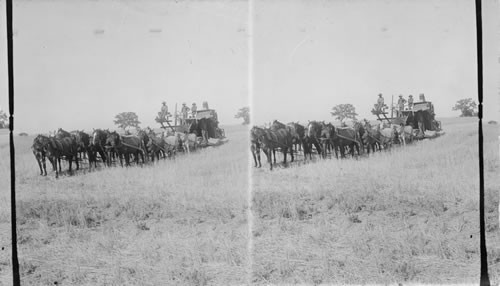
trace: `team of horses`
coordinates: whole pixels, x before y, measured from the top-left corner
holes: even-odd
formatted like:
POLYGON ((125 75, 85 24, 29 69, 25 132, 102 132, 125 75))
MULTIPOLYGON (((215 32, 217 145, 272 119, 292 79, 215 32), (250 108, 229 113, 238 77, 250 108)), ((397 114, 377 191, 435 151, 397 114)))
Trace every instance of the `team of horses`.
POLYGON ((47 175, 46 163, 47 159, 51 163, 57 179, 61 171, 61 160, 68 160, 69 172, 72 173, 72 166, 74 162, 78 171, 80 167, 80 162, 87 158, 89 171, 98 166, 98 162, 102 162, 106 166, 111 166, 114 160, 118 159, 121 166, 130 166, 132 159, 138 166, 150 161, 171 158, 180 150, 189 153, 197 148, 201 140, 207 139, 198 124, 192 124, 185 132, 162 132, 158 134, 149 128, 138 130, 136 134, 125 135, 106 129, 95 129, 90 134, 83 131, 66 131, 60 128, 52 135, 37 135, 33 141, 32 150, 40 169, 40 175, 47 175), (202 133, 202 137, 197 136, 202 133))
POLYGON ((405 145, 414 140, 414 131, 412 126, 408 126, 393 124, 377 124, 373 126, 367 121, 362 122, 358 121, 354 121, 352 126, 334 126, 333 124, 322 121, 309 121, 307 125, 302 125, 296 122, 285 124, 275 120, 267 127, 263 127, 253 126, 250 132, 251 150, 254 161, 255 167, 261 167, 260 150, 266 155, 271 171, 276 161, 276 151, 281 151, 283 154, 283 163, 287 165, 287 154, 289 154, 292 163, 294 160, 294 155, 302 151, 305 160, 312 159, 313 153, 317 153, 320 158, 325 158, 330 154, 335 154, 336 158, 346 158, 346 154, 350 154, 352 157, 359 156, 365 152, 368 153, 390 149, 393 143, 398 143, 405 145))

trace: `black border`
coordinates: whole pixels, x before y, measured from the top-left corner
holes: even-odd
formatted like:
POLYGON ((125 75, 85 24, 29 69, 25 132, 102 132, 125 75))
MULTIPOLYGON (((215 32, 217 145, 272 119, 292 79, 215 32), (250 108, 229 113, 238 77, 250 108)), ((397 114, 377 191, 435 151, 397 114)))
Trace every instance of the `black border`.
POLYGON ((485 223, 484 208, 484 165, 483 142, 483 130, 482 126, 483 110, 483 73, 482 22, 482 5, 481 0, 475 0, 476 16, 477 57, 478 87, 478 125, 479 165, 479 188, 480 186, 479 195, 479 205, 480 233, 480 248, 481 264, 480 269, 481 273, 480 280, 480 285, 490 285, 490 282, 488 272, 487 253, 486 242, 485 223))
MULTIPOLYGON (((13 41, 12 0, 6 0, 7 47, 8 61, 8 86, 9 108, 9 136, 10 158, 11 190, 11 214, 12 258, 13 285, 20 285, 20 277, 18 255, 17 249, 16 214, 15 171, 15 153, 13 133, 14 127, 14 86, 13 41)), ((490 285, 488 270, 485 229, 484 202, 484 166, 483 143, 482 115, 483 91, 483 67, 482 34, 482 5, 481 0, 475 0, 476 20, 477 61, 478 83, 478 116, 479 120, 478 125, 479 154, 480 196, 479 200, 480 226, 480 242, 481 270, 480 285, 490 285)))
POLYGON ((17 234, 16 229, 17 225, 16 218, 16 210, 15 177, 16 179, 15 170, 15 150, 13 134, 14 126, 14 88, 13 41, 12 0, 6 0, 7 47, 8 59, 8 85, 9 107, 9 135, 10 157, 11 188, 11 229, 12 251, 12 261, 13 281, 13 285, 20 285, 20 277, 18 256, 17 247, 17 234))

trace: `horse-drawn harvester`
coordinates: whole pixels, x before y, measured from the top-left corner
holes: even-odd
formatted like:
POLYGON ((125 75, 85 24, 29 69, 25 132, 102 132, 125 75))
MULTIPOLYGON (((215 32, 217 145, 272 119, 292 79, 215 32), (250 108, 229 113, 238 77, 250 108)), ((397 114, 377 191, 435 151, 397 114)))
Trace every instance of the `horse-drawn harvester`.
MULTIPOLYGON (((434 107, 432 103, 433 102, 425 101, 415 102, 411 108, 406 106, 404 110, 397 111, 397 116, 393 117, 391 112, 391 117, 387 117, 388 113, 382 109, 377 109, 376 107, 372 109, 372 113, 377 116, 377 120, 391 124, 407 126, 412 126, 414 133, 415 139, 434 138, 443 134, 441 127, 441 122, 435 119, 434 107)), ((397 109, 393 106, 391 111, 397 109)))
POLYGON ((213 109, 203 109, 190 114, 188 118, 184 118, 177 112, 175 112, 173 126, 171 120, 167 118, 157 118, 156 120, 167 133, 171 132, 175 133, 196 134, 198 147, 205 147, 222 145, 228 141, 223 130, 218 125, 219 122, 217 116, 217 112, 213 109))

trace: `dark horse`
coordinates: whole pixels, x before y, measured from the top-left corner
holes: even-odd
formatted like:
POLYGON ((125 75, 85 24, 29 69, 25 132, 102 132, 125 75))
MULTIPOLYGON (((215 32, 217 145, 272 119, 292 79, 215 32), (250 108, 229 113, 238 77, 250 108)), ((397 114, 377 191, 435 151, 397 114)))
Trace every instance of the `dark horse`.
POLYGON ((75 137, 78 147, 79 159, 82 160, 85 156, 88 158, 89 166, 89 171, 91 168, 92 163, 96 164, 96 159, 95 152, 92 152, 91 147, 91 136, 83 131, 77 131, 72 131, 71 134, 75 137), (83 154, 83 158, 82 157, 83 154))
POLYGON ((365 143, 364 138, 364 134, 366 131, 364 125, 359 121, 355 121, 354 124, 353 128, 358 135, 359 140, 360 142, 359 147, 362 153, 364 153, 364 149, 365 143))
POLYGON ((258 133, 257 127, 253 126, 250 132, 250 141, 251 145, 250 147, 252 155, 254 160, 255 166, 260 168, 262 166, 261 163, 260 153, 261 145, 259 140, 258 137, 259 131, 258 133))
POLYGON ((139 156, 141 157, 143 165, 145 161, 145 148, 143 142, 139 137, 135 136, 123 136, 119 135, 115 130, 108 135, 106 142, 110 147, 110 149, 114 150, 118 155, 120 163, 123 168, 123 157, 125 157, 126 166, 130 166, 130 155, 134 153, 136 164, 139 164, 139 156))
POLYGON ((49 141, 47 147, 47 156, 52 163, 55 171, 56 171, 56 179, 61 171, 61 160, 64 156, 69 163, 69 172, 72 173, 72 161, 74 160, 76 164, 76 169, 79 170, 78 153, 78 146, 75 137, 68 132, 59 130, 55 137, 49 137, 49 141))
MULTIPOLYGON (((320 141, 322 126, 322 124, 316 121, 310 121, 307 126, 304 145, 307 145, 307 150, 311 160, 312 158, 312 146, 314 145, 319 156, 322 152, 322 150, 320 145, 320 141)), ((306 148, 304 148, 304 159, 305 161, 307 155, 306 150, 306 148)))
POLYGON ((138 130, 137 136, 143 141, 143 146, 144 144, 146 154, 148 154, 150 153, 149 144, 150 138, 150 134, 152 131, 149 127, 145 130, 138 130))
POLYGON ((295 153, 299 153, 297 152, 303 149, 305 154, 306 152, 306 146, 304 146, 305 132, 305 127, 296 122, 292 122, 287 124, 287 125, 290 129, 295 150, 295 153))
POLYGON ((207 118, 200 118, 202 119, 198 119, 191 123, 189 130, 189 133, 194 133, 198 137, 202 137, 202 142, 204 143, 208 143, 208 139, 210 138, 214 138, 219 137, 215 133, 216 126, 214 126, 214 122, 211 120, 207 118))
POLYGON ((326 159, 327 153, 328 151, 333 150, 338 158, 338 155, 334 139, 335 133, 335 128, 331 123, 327 123, 327 124, 323 123, 322 126, 320 140, 322 148, 322 157, 326 159))
POLYGON ((278 140, 274 142, 281 150, 284 156, 284 164, 286 164, 286 158, 287 152, 290 153, 291 161, 292 162, 294 161, 293 144, 293 136, 291 127, 284 124, 276 120, 274 120, 270 128, 272 132, 276 134, 278 140))
MULTIPOLYGON (((108 156, 106 148, 106 142, 107 138, 110 133, 109 130, 95 129, 92 135, 91 152, 96 155, 98 153, 100 156, 104 164, 108 163, 109 166, 110 162, 108 162, 108 156)), ((97 167, 97 159, 95 162, 95 167, 97 167)))
POLYGON ((259 165, 260 163, 260 148, 264 152, 270 165, 270 169, 272 170, 272 157, 274 154, 274 163, 276 163, 276 158, 275 149, 270 141, 274 138, 270 129, 254 126, 251 130, 251 138, 258 144, 254 147, 256 152, 256 156, 258 154, 259 165), (258 149, 257 148, 258 145, 258 149))
POLYGON ((359 156, 360 154, 360 146, 361 142, 357 131, 350 127, 336 127, 333 139, 335 147, 336 145, 340 150, 341 158, 345 158, 346 147, 350 148, 351 157, 352 155, 354 157, 355 148, 359 156))
MULTIPOLYGON (((32 151, 36 159, 40 169, 40 175, 44 175, 45 176, 47 175, 46 166, 47 148, 50 140, 48 136, 43 135, 39 135, 33 139, 32 151)), ((51 160, 50 156, 48 160, 51 160)), ((51 162, 53 166, 53 162, 51 161, 51 162)))

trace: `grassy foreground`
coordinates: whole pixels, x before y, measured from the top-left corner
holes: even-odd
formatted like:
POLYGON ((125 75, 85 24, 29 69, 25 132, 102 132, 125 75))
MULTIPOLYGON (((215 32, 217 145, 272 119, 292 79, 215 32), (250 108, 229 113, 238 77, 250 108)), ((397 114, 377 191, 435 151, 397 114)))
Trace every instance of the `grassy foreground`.
MULTIPOLYGON (((253 205, 252 252, 248 253, 247 193, 248 189, 248 133, 244 127, 227 128, 228 144, 153 166, 103 169, 95 172, 59 178, 38 176, 38 168, 29 148, 33 137, 16 137, 19 254, 23 285, 106 285, 228 285, 247 284, 249 276, 254 284, 386 283, 407 282, 440 283, 477 283, 479 279, 479 255, 477 122, 469 119, 442 120, 447 134, 440 138, 358 160, 326 160, 271 172, 265 167, 252 170, 253 205)), ((486 224, 490 277, 493 283, 500 283, 500 235, 498 223, 498 191, 500 187, 500 163, 498 157, 498 126, 485 125, 486 224)), ((11 285, 9 160, 2 160, 0 167, 0 285, 11 285)), ((8 137, 0 134, 0 157, 8 158, 8 137)))
MULTIPOLYGON (((172 285, 239 284, 246 283, 248 266, 247 243, 248 239, 247 208, 248 178, 248 157, 245 151, 248 141, 247 128, 240 126, 226 128, 227 144, 214 148, 203 149, 189 156, 179 156, 174 160, 166 160, 151 166, 126 168, 116 167, 73 176, 64 176, 56 181, 53 172, 46 177, 39 176, 36 162, 29 148, 33 137, 16 137, 18 234, 19 256, 23 285, 98 285, 172 285)), ((4 160, 0 163, 1 179, 0 217, 1 245, 4 249, 0 258, 0 284, 11 285, 10 250, 10 219, 8 161, 4 160)), ((0 147, 1 158, 8 158, 8 148, 3 138, 0 147)))
MULTIPOLYGON (((357 160, 323 160, 313 163, 285 169, 268 170, 267 165, 253 171, 253 212, 254 216, 253 241, 253 282, 260 284, 295 284, 394 283, 409 282, 432 283, 478 283, 480 270, 479 239, 479 175, 477 120, 459 118, 442 122, 447 134, 434 140, 418 142, 405 148, 398 148, 357 160)), ((499 283, 500 239, 498 223, 498 198, 500 166, 498 156, 498 126, 485 125, 485 150, 486 208, 490 271, 490 276, 495 283, 499 283)))

